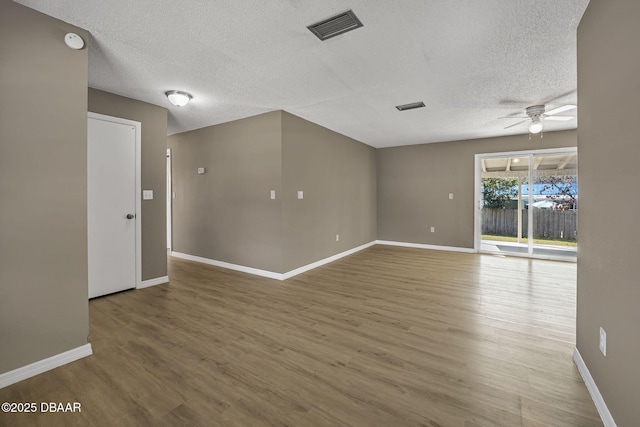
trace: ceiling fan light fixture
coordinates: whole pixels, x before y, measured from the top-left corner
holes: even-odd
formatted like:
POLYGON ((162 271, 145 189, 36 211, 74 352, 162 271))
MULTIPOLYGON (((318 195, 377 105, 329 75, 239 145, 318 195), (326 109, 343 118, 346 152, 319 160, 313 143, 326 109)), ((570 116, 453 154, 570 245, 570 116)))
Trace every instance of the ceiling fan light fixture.
POLYGON ((164 92, 171 104, 179 107, 187 104, 193 97, 189 93, 175 90, 164 92))
POLYGON ((529 132, 532 134, 536 134, 540 133, 543 129, 543 124, 540 120, 539 117, 534 117, 532 120, 531 124, 529 126, 529 132))

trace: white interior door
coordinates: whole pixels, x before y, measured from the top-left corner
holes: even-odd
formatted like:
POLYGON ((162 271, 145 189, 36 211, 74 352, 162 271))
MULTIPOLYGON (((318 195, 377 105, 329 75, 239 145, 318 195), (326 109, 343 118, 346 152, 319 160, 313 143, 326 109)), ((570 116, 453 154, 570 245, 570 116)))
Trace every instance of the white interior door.
POLYGON ((89 298, 100 296, 136 287, 136 195, 136 139, 137 131, 134 125, 90 117, 88 122, 88 266, 89 298))

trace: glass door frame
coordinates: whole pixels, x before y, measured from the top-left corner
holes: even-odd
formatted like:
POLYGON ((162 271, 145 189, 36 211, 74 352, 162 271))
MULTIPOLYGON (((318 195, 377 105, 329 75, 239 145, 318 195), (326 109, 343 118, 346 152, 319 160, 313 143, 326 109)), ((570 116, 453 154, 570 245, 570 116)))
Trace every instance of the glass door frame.
MULTIPOLYGON (((482 161, 487 159, 508 158, 527 158, 529 162, 528 175, 528 207, 533 206, 534 195, 533 193, 535 174, 533 156, 555 155, 562 154, 577 154, 577 147, 567 147, 565 148, 543 149, 505 152, 485 153, 475 155, 474 192, 474 252, 479 253, 483 253, 496 254, 493 252, 482 250, 482 204, 483 200, 482 191, 482 161)), ((533 209, 529 208, 527 211, 527 254, 510 253, 509 256, 516 256, 576 262, 576 259, 559 257, 547 255, 534 254, 533 221, 533 209)))

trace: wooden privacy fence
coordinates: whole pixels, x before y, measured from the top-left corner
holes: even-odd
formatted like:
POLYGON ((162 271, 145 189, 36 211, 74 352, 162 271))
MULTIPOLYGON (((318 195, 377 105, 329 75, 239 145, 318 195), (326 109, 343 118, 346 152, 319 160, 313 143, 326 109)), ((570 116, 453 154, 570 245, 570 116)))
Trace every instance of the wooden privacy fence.
MULTIPOLYGON (((573 210, 569 211, 563 211, 547 209, 533 209, 533 239, 547 239, 573 241, 577 240, 577 211, 573 210)), ((483 208, 482 213, 482 234, 487 234, 509 236, 517 236, 518 226, 518 213, 517 209, 505 209, 483 208)), ((522 210, 523 237, 528 237, 528 210, 522 210)))

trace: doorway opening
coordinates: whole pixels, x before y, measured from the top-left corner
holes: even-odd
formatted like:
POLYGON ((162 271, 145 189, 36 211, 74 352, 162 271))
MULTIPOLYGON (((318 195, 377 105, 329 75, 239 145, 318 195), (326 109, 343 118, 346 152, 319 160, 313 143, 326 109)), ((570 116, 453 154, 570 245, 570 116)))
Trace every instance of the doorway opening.
POLYGON ((577 148, 485 154, 476 155, 476 205, 475 248, 478 252, 572 261, 577 261, 577 226, 578 202, 577 148))

